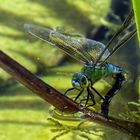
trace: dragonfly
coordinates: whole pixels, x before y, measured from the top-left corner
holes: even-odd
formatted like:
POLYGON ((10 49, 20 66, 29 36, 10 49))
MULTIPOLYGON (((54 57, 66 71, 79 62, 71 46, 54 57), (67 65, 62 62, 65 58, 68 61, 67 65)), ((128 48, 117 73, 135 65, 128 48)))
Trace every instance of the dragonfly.
POLYGON ((123 23, 107 44, 108 45, 104 45, 103 43, 93 40, 87 38, 82 35, 77 34, 67 33, 63 31, 31 24, 25 24, 24 27, 27 32, 36 37, 50 44, 55 47, 59 48, 71 57, 78 61, 83 63, 83 67, 82 67, 80 72, 75 72, 72 77, 71 84, 72 82, 72 88, 67 89, 64 95, 67 96, 66 94, 71 91, 74 90, 78 91, 78 93, 74 100, 75 102, 80 97, 83 92, 86 92, 87 94, 84 104, 85 107, 88 107, 88 103, 90 99, 92 102, 91 106, 94 106, 96 103, 94 94, 95 95, 96 94, 100 97, 102 101, 101 106, 101 114, 106 117, 108 117, 109 111, 109 106, 111 101, 114 96, 121 88, 126 78, 125 74, 126 74, 125 70, 123 68, 113 64, 108 61, 111 56, 119 49, 130 39, 135 35, 136 31, 136 27, 133 28, 131 27, 135 26, 134 16, 133 9, 128 15, 123 23), (110 75, 115 81, 110 90, 103 96, 96 90, 93 86, 96 82, 103 78, 109 77, 110 75), (120 37, 121 35, 121 37, 117 43, 113 47, 113 49, 109 50, 114 42, 115 41, 120 37), (131 29, 132 28, 132 30, 127 33, 122 37, 121 34, 127 30, 131 29))

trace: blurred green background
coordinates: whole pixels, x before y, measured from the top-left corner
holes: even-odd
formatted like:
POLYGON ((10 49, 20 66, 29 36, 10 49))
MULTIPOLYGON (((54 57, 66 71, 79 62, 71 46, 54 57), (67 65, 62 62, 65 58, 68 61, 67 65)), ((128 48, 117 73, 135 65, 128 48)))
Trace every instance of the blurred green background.
MULTIPOLYGON (((112 35, 119 25, 118 23, 112 23, 106 20, 106 17, 111 9, 111 0, 38 0, 0 0, 0 49, 9 55, 21 64, 44 80, 46 82, 62 92, 71 87, 71 77, 74 72, 79 71, 82 65, 71 59, 60 50, 53 47, 33 37, 25 32, 23 27, 25 23, 31 23, 52 28, 61 27, 75 31, 77 33, 83 34, 88 37, 95 38, 89 35, 93 29, 99 28, 101 26, 107 27, 112 35)), ((57 131, 58 122, 48 121, 50 105, 35 95, 1 69, 0 70, 0 140, 31 140, 29 139, 38 140, 50 140, 63 131, 61 130, 57 131)), ((139 81, 138 79, 139 75, 139 64, 134 68, 130 68, 139 62, 139 52, 134 48, 139 49, 135 39, 129 43, 129 47, 119 51, 110 61, 114 63, 126 68, 130 73, 130 78, 121 93, 116 96, 111 105, 111 115, 113 115, 122 118, 129 114, 128 119, 136 120, 138 117, 134 112, 138 111, 139 89, 138 91, 139 81), (131 47, 132 45, 137 47, 132 48, 134 53, 131 57, 125 56, 126 51, 132 52, 131 47), (128 101, 132 103, 127 106, 128 101), (128 110, 133 111, 132 115, 128 110), (132 76, 132 71, 134 72, 132 76)), ((112 135, 113 130, 107 130, 103 128, 97 133, 93 134, 88 132, 77 130, 71 130, 71 132, 60 137, 57 139, 77 140, 92 139, 96 139, 100 140, 105 139, 109 140, 133 139, 130 137, 116 132, 112 135)), ((94 86, 100 91, 106 92, 105 88, 111 87, 106 81, 101 81, 94 86)), ((105 37, 98 40, 106 43, 109 37, 105 37)), ((66 129, 70 129, 65 121, 64 126, 66 129)), ((99 128, 102 126, 94 126, 99 128)))

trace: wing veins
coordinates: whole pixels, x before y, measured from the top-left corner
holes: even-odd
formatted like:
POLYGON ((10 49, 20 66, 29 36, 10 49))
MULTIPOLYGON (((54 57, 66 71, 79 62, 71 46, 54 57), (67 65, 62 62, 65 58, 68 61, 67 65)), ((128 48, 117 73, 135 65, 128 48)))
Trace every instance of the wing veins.
MULTIPOLYGON (((65 43, 68 45, 66 46, 65 44, 65 48, 63 43, 63 45, 59 45, 57 42, 53 42, 50 40, 43 37, 42 36, 44 33, 49 36, 50 34, 52 34, 47 32, 45 27, 41 27, 36 25, 30 24, 25 24, 25 25, 24 27, 27 32, 36 37, 50 44, 59 48, 65 52, 73 58, 79 61, 84 63, 88 61, 86 57, 82 54, 82 51, 77 49, 78 48, 71 47, 70 44, 65 43), (44 32, 42 32, 38 31, 40 30, 44 32), (35 31, 32 30, 35 29, 35 31), (76 50, 78 51, 75 51, 76 50)), ((52 29, 48 29, 51 31, 49 32, 56 32, 52 30, 52 29)))
POLYGON ((64 43, 61 45, 56 44, 56 46, 57 46, 62 49, 66 51, 68 55, 69 54, 71 57, 72 55, 71 54, 79 54, 76 56, 77 55, 73 55, 76 57, 74 58, 79 57, 81 60, 82 58, 84 62, 87 63, 89 60, 88 52, 86 55, 85 51, 84 51, 80 48, 82 48, 82 45, 78 44, 80 43, 74 44, 70 42, 65 42, 69 40, 64 41, 66 40, 61 39, 64 43), (67 47, 69 48, 66 48, 67 47))
POLYGON ((122 32, 123 31, 128 27, 134 15, 133 10, 131 10, 131 11, 128 16, 127 16, 125 20, 121 26, 118 30, 113 36, 108 43, 103 51, 99 56, 95 63, 95 67, 97 64, 101 59, 106 50, 109 48, 114 41, 122 32))
MULTIPOLYGON (((80 55, 83 59, 84 57, 84 62, 87 63, 91 63, 91 61, 94 62, 93 58, 86 50, 82 50, 83 46, 81 46, 85 44, 82 44, 82 45, 76 40, 71 40, 67 38, 68 39, 65 38, 66 36, 62 34, 62 36, 58 39, 61 39, 63 42, 61 46, 63 46, 62 48, 64 48, 63 51, 64 49, 66 50, 68 50, 69 49, 70 51, 70 49, 74 51, 73 52, 71 51, 72 53, 77 52, 74 54, 78 54, 78 58, 80 55), (65 49, 65 48, 64 45, 65 47, 67 43, 67 47, 69 48, 67 48, 65 49), (75 43, 72 41, 77 41, 75 43)), ((70 55, 69 52, 68 54, 70 55)))
POLYGON ((114 48, 110 54, 101 64, 101 65, 106 62, 108 58, 109 58, 120 48, 129 40, 134 36, 137 30, 135 28, 133 31, 124 38, 123 37, 122 41, 117 44, 114 48))

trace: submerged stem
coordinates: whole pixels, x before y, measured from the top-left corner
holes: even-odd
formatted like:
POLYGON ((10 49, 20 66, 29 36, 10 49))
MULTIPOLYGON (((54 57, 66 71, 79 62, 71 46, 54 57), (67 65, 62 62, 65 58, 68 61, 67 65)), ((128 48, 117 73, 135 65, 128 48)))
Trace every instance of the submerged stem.
POLYGON ((110 117, 108 119, 103 116, 100 114, 87 108, 83 107, 79 104, 75 102, 69 98, 65 96, 58 91, 57 90, 41 80, 24 67, 14 60, 4 53, 5 52, 0 51, 0 67, 10 74, 11 75, 17 80, 28 88, 34 93, 39 96, 46 101, 61 111, 66 112, 72 113, 77 112, 82 112, 85 120, 87 119, 91 121, 94 121, 101 124, 105 126, 111 127, 112 129, 121 131, 133 136, 136 137, 140 138, 140 124, 135 123, 110 117))

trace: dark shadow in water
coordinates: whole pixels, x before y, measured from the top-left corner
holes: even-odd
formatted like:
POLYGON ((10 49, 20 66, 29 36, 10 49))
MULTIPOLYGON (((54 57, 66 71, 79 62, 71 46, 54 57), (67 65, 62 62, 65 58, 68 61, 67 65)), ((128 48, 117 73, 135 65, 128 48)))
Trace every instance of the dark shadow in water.
MULTIPOLYGON (((93 25, 90 20, 86 14, 84 14, 73 5, 72 5, 65 0, 60 0, 62 1, 56 0, 30 0, 31 2, 38 3, 43 6, 53 11, 53 15, 52 16, 56 16, 56 18, 59 18, 65 22, 67 24, 64 26, 70 25, 74 27, 74 28, 78 28, 81 29, 79 28, 89 27, 93 26, 93 25), (54 14, 55 11, 55 15, 54 14)), ((51 16, 51 12, 50 15, 51 16)))
POLYGON ((25 32, 24 28, 23 28, 25 23, 30 23, 37 24, 41 26, 42 25, 29 19, 28 18, 17 15, 14 13, 4 10, 0 9, 0 24, 4 24, 2 25, 7 26, 9 27, 20 31, 25 32))
MULTIPOLYGON (((84 28, 84 26, 88 27, 89 26, 93 26, 87 16, 82 14, 77 8, 72 5, 68 4, 65 0, 61 0, 61 2, 57 0, 52 0, 54 1, 48 0, 46 1, 42 0, 38 0, 36 1, 32 0, 32 2, 35 2, 47 7, 48 8, 52 10, 54 12, 55 10, 55 17, 58 18, 59 18, 65 22, 67 27, 67 24, 73 26, 75 28, 84 28)), ((0 9, 0 25, 8 26, 10 28, 21 31, 21 32, 25 33, 24 27, 23 27, 25 23, 29 23, 36 24, 42 26, 43 26, 42 24, 35 22, 31 20, 27 17, 20 16, 14 13, 10 12, 6 10, 0 9)), ((3 36, 11 38, 11 39, 22 40, 26 39, 26 34, 24 35, 15 36, 3 34, 0 34, 3 36)), ((32 40, 33 43, 36 40, 32 40)), ((51 17, 51 12, 50 15, 51 17)), ((41 13, 40 14, 41 16, 41 13)), ((28 36, 27 37, 28 39, 28 36)))
POLYGON ((0 103, 0 110, 10 109, 13 110, 17 109, 22 110, 20 109, 27 110, 45 110, 47 111, 49 107, 49 103, 48 105, 47 102, 44 101, 43 103, 43 100, 39 100, 41 101, 37 100, 32 101, 28 100, 26 101, 25 99, 24 102, 21 98, 21 100, 18 99, 17 101, 13 101, 1 100, 0 103))
POLYGON ((4 33, 0 33, 0 36, 8 38, 14 40, 25 40, 23 39, 28 38, 24 35, 13 35, 4 33))
POLYGON ((41 122, 36 122, 26 121, 22 121, 8 120, 0 120, 0 125, 12 124, 13 125, 21 125, 34 126, 38 126, 47 127, 48 125, 48 124, 41 122))
MULTIPOLYGON (((14 13, 4 10, 0 9, 0 25, 3 25, 8 27, 12 29, 14 29, 20 31, 24 33, 23 35, 9 35, 5 33, 4 34, 0 33, 1 36, 11 38, 9 39, 24 40, 26 39, 26 41, 28 37, 29 39, 29 37, 25 31, 24 26, 25 23, 29 23, 36 24, 42 26, 44 25, 41 24, 33 21, 28 18, 17 15, 14 13)), ((37 41, 35 39, 31 39, 33 40, 31 42, 37 41)))

